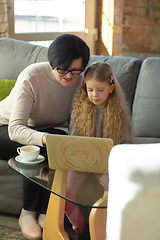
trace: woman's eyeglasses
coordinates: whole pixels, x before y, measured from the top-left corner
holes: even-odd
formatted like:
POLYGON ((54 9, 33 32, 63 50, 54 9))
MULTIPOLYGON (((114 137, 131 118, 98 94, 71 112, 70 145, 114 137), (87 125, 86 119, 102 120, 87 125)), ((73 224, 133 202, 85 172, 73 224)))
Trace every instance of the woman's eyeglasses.
POLYGON ((71 72, 72 75, 80 75, 82 71, 83 73, 84 70, 83 69, 79 69, 67 70, 60 68, 57 67, 56 69, 59 74, 66 74, 70 72, 71 72))

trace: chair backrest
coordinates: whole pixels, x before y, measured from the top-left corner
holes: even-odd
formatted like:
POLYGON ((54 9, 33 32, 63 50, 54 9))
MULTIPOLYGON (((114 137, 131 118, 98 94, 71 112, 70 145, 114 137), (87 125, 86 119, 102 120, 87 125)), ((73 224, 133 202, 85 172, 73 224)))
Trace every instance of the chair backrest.
POLYGON ((109 139, 102 138, 84 137, 75 136, 57 135, 52 135, 50 134, 46 136, 47 150, 49 165, 50 168, 53 169, 76 171, 84 172, 103 173, 108 173, 108 159, 110 151, 113 146, 113 140, 109 139))

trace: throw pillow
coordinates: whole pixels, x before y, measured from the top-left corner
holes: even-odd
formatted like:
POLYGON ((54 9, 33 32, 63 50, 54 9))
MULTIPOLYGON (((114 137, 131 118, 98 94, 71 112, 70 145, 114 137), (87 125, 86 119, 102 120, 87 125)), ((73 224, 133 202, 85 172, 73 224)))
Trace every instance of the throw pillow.
POLYGON ((10 93, 15 84, 16 80, 8 79, 0 79, 0 101, 7 97, 10 93))

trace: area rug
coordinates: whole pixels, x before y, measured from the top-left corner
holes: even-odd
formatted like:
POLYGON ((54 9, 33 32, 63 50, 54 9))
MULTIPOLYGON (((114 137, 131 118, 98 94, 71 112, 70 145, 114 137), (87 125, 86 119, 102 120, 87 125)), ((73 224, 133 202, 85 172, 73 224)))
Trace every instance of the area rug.
POLYGON ((22 234, 20 229, 13 227, 6 226, 0 225, 0 240, 10 240, 8 239, 13 240, 25 240, 25 239, 22 234))
MULTIPOLYGON (((6 226, 0 225, 0 240, 26 240, 23 236, 20 229, 19 228, 6 226)), ((71 234, 70 239, 73 240, 78 240, 78 235, 74 232, 74 234, 70 232, 74 231, 72 230, 71 231, 70 229, 69 234, 71 234)))

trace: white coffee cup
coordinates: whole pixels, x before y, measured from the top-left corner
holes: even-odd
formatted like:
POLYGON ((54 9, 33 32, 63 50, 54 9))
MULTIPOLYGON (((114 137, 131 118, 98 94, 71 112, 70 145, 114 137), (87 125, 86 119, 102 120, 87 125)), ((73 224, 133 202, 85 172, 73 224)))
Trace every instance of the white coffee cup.
POLYGON ((32 161, 36 159, 39 155, 40 151, 40 148, 37 146, 31 145, 27 145, 25 146, 19 147, 18 146, 17 151, 21 158, 25 161, 32 161))

